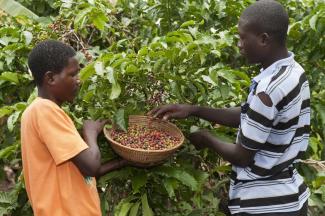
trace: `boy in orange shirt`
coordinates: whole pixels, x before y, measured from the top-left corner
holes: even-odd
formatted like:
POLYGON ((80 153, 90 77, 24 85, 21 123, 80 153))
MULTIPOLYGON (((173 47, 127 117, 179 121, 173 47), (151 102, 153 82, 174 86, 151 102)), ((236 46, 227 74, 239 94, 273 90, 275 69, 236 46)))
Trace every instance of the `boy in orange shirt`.
POLYGON ((38 89, 38 96, 25 111, 22 116, 21 131, 23 171, 27 193, 35 216, 101 216, 100 202, 96 186, 96 181, 94 177, 98 177, 127 165, 127 160, 115 160, 101 165, 101 156, 97 143, 97 136, 102 131, 105 121, 85 121, 83 127, 83 139, 79 134, 72 121, 66 113, 59 107, 65 102, 72 102, 77 94, 80 81, 78 76, 79 70, 79 64, 75 57, 75 52, 72 47, 57 41, 48 40, 40 43, 33 49, 29 56, 28 63, 38 89))

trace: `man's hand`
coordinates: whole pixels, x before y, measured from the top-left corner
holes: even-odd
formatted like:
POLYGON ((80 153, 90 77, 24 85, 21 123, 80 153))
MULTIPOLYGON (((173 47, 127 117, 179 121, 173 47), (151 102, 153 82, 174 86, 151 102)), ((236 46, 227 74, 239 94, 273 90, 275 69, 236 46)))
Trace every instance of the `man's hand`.
POLYGON ((188 117, 194 112, 195 106, 183 104, 173 104, 171 105, 165 105, 154 109, 149 112, 148 115, 152 116, 155 118, 161 118, 164 120, 168 120, 173 118, 176 119, 183 119, 188 117))
POLYGON ((201 149, 210 147, 210 144, 208 140, 207 139, 208 136, 211 135, 209 131, 207 130, 200 130, 190 134, 188 138, 191 143, 198 149, 201 149))

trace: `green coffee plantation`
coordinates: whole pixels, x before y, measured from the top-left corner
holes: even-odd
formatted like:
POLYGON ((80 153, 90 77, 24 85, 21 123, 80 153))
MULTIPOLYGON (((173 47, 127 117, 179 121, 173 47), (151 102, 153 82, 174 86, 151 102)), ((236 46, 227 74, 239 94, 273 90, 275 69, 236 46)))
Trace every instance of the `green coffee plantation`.
MULTIPOLYGON (((27 67, 27 55, 36 43, 49 38, 61 40, 73 46, 82 65, 80 75, 82 82, 80 93, 74 104, 64 106, 65 111, 71 116, 79 129, 84 119, 110 118, 122 128, 127 127, 126 120, 129 114, 142 114, 159 105, 167 103, 184 103, 205 105, 213 107, 230 107, 239 105, 246 98, 251 77, 259 71, 256 66, 248 66, 240 55, 237 46, 237 22, 241 11, 254 0, 237 1, 233 0, 118 0, 113 4, 106 0, 18 0, 0 0, 0 202, 0 215, 21 216, 33 215, 24 187, 24 181, 21 171, 20 140, 20 118, 23 111, 36 96, 36 90, 27 67)), ((187 142, 176 154, 162 165, 148 169, 141 169, 130 167, 109 173, 100 179, 98 185, 103 215, 126 216, 142 215, 146 216, 159 215, 167 216, 226 215, 227 194, 231 166, 212 152, 205 150, 199 151, 187 142)), ((304 161, 298 168, 312 192, 309 202, 309 215, 316 216, 325 215, 325 62, 325 3, 321 0, 289 0, 281 2, 289 12, 290 22, 288 48, 296 54, 296 59, 305 69, 309 78, 311 89, 312 122, 310 144, 304 161)), ((212 125, 207 122, 193 118, 175 122, 186 134, 198 128, 209 128, 222 139, 233 142, 236 131, 231 129, 212 125)), ((103 161, 117 157, 102 135, 99 140, 103 161)))

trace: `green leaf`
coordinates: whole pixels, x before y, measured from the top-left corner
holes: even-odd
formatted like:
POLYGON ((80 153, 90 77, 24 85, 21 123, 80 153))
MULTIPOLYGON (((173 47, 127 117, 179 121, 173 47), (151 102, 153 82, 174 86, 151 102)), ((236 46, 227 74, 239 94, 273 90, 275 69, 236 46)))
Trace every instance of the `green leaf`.
POLYGON ((16 1, 12 0, 0 0, 0 9, 4 11, 10 15, 15 17, 17 16, 21 16, 23 15, 36 20, 36 19, 40 18, 37 15, 25 7, 21 4, 16 1))
POLYGON ((15 124, 17 121, 20 115, 21 111, 17 111, 15 112, 11 115, 9 117, 7 121, 7 124, 9 131, 13 131, 15 124))
POLYGON ((0 203, 11 204, 12 202, 12 196, 11 198, 10 193, 6 192, 4 192, 0 191, 0 203))
POLYGON ((197 125, 192 125, 190 128, 190 133, 192 133, 196 132, 200 130, 200 127, 196 126, 197 125))
POLYGON ((124 109, 119 109, 115 114, 115 122, 119 128, 123 130, 123 131, 127 131, 127 123, 124 109))
POLYGON ((108 79, 109 81, 112 85, 111 93, 110 95, 110 99, 113 100, 119 97, 119 96, 121 92, 121 88, 119 84, 117 82, 114 75, 114 69, 112 67, 108 67, 106 68, 108 75, 108 79))
POLYGON ((145 172, 144 172, 138 171, 140 172, 136 172, 135 177, 134 175, 131 179, 132 183, 133 193, 138 193, 140 188, 146 185, 147 181, 147 176, 145 172))
POLYGON ((4 117, 5 116, 9 115, 15 110, 11 107, 6 106, 1 108, 0 109, 0 118, 4 117))
POLYGON ((126 67, 126 72, 129 73, 134 73, 138 71, 138 69, 135 65, 131 64, 126 67))
POLYGON ((194 20, 190 20, 188 21, 183 23, 180 27, 183 28, 190 26, 191 26, 195 25, 195 21, 194 20))
POLYGON ((128 212, 129 212, 132 205, 132 203, 128 202, 126 202, 122 204, 121 209, 118 215, 119 216, 127 216, 128 212))
POLYGON ((140 202, 135 202, 137 203, 134 203, 130 210, 129 216, 137 216, 140 204, 140 202))
POLYGON ((25 102, 19 102, 17 103, 13 106, 16 111, 24 111, 26 109, 27 105, 25 102))
POLYGON ((314 14, 316 15, 313 15, 311 19, 309 20, 309 24, 311 28, 315 31, 316 31, 316 27, 318 16, 318 14, 314 14))
POLYGON ((96 61, 95 65, 94 63, 94 68, 96 72, 97 75, 102 76, 104 75, 104 66, 103 62, 99 61, 96 61))
POLYGON ((94 67, 94 63, 92 63, 83 68, 80 72, 80 80, 83 81, 87 80, 90 77, 94 75, 96 71, 95 71, 94 67))
POLYGON ((102 31, 104 30, 105 25, 108 20, 107 16, 101 11, 97 10, 93 10, 92 13, 92 14, 90 18, 92 22, 95 26, 98 29, 102 31))
POLYGON ((10 213, 11 209, 7 207, 8 208, 2 207, 0 205, 0 215, 3 216, 10 215, 11 211, 10 213))
POLYGON ((17 148, 18 150, 18 145, 16 144, 14 144, 0 150, 0 158, 3 159, 7 158, 11 155, 15 153, 16 153, 17 148))
POLYGON ((3 72, 2 74, 1 72, 0 79, 1 80, 3 80, 15 83, 16 84, 18 84, 19 83, 18 74, 13 72, 3 72))
POLYGON ((150 207, 149 206, 147 196, 147 194, 143 194, 141 198, 142 206, 142 210, 143 216, 152 216, 154 215, 150 207))
POLYGON ((212 80, 210 76, 202 75, 202 79, 206 82, 212 84, 214 86, 218 85, 212 80))
POLYGON ((25 38, 25 44, 28 45, 30 44, 33 38, 33 34, 31 32, 27 31, 23 31, 23 34, 25 38))
POLYGON ((183 184, 191 188, 191 190, 196 191, 198 188, 198 183, 194 177, 181 168, 175 167, 169 167, 163 166, 165 167, 160 167, 156 169, 156 171, 157 173, 168 177, 172 177, 178 180, 183 184))
POLYGON ((174 183, 172 179, 168 178, 167 179, 163 179, 163 181, 162 181, 165 188, 168 194, 168 195, 170 198, 175 196, 174 187, 173 188, 174 184, 172 183, 174 183))
POLYGON ((94 7, 86 7, 86 8, 80 11, 76 16, 74 21, 74 25, 77 30, 79 28, 87 14, 91 12, 93 8, 94 7))
POLYGON ((110 97, 111 100, 113 100, 119 97, 119 96, 121 92, 121 88, 119 84, 118 83, 114 83, 112 86, 110 97))

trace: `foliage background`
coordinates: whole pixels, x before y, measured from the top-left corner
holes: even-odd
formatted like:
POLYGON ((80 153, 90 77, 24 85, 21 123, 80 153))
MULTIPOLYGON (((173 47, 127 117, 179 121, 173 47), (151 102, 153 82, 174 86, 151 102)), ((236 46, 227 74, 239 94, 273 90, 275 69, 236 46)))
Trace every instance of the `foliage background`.
MULTIPOLYGON (((49 38, 62 40, 75 48, 83 68, 81 72, 82 88, 75 104, 63 106, 80 128, 85 118, 111 118, 122 127, 126 127, 126 117, 132 113, 143 113, 160 104, 169 103, 186 103, 220 107, 238 106, 245 99, 251 77, 259 71, 256 66, 247 66, 237 50, 237 21, 241 12, 252 0, 237 1, 205 0, 119 0, 115 6, 104 0, 36 0, 19 0, 18 2, 40 17, 29 18, 25 16, 12 17, 8 11, 0 11, 0 161, 1 167, 0 176, 2 180, 0 196, 0 215, 32 215, 24 187, 21 172, 19 121, 23 110, 37 96, 32 80, 27 68, 27 55, 36 43, 49 38)), ((230 166, 213 153, 206 150, 197 151, 187 142, 183 148, 163 165, 149 170, 139 169, 129 167, 109 174, 100 179, 99 186, 103 214, 120 216, 149 215, 226 215, 225 209, 230 170, 230 166)), ((296 54, 296 59, 305 69, 309 78, 312 94, 312 129, 309 149, 305 158, 317 161, 325 161, 325 92, 324 57, 325 3, 320 0, 290 0, 281 2, 288 10, 290 17, 290 25, 288 47, 296 54)), ((304 176, 312 192, 309 211, 310 215, 325 215, 325 173, 320 164, 313 163, 299 165, 300 173, 304 176)), ((204 121, 193 118, 176 122, 186 133, 203 127, 211 129, 216 135, 233 143, 235 131, 224 127, 210 125, 204 121)), ((116 157, 103 137, 100 137, 100 145, 104 161, 116 157)))

